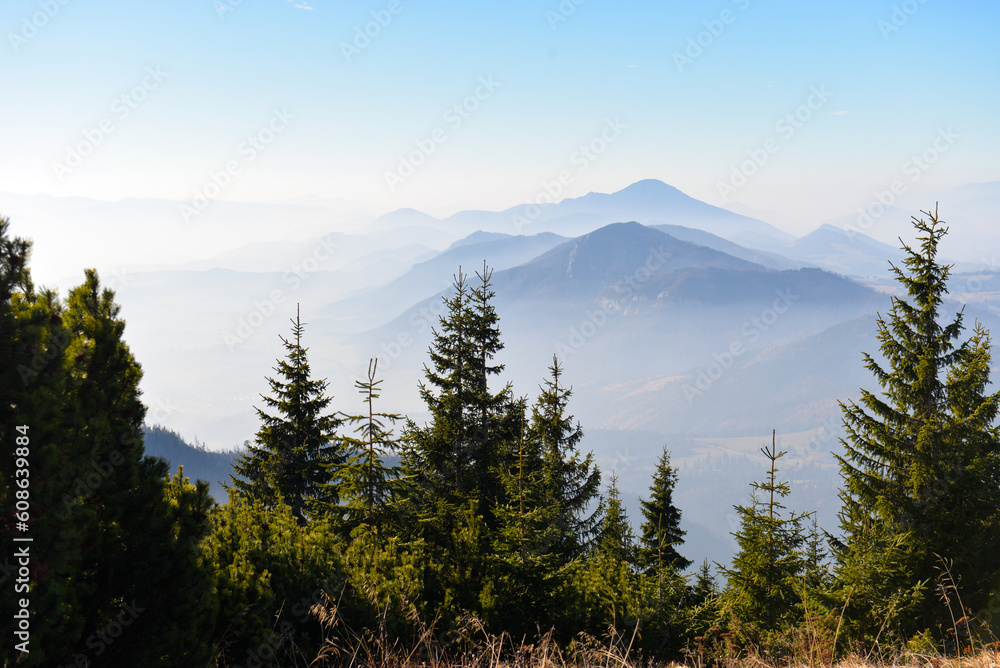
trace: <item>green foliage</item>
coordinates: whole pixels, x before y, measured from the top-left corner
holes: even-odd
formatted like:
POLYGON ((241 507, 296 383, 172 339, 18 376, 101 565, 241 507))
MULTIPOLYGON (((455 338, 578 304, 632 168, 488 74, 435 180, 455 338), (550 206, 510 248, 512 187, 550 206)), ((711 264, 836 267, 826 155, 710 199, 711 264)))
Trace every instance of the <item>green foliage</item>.
POLYGON ((232 489, 245 497, 261 501, 267 507, 275 507, 283 500, 301 525, 307 522, 310 507, 317 503, 338 505, 337 486, 329 484, 328 469, 342 466, 345 456, 333 434, 342 422, 333 415, 324 414, 333 398, 325 395, 327 380, 312 379, 306 350, 301 341, 304 326, 298 314, 292 324, 292 340, 280 337, 287 353, 286 359, 278 361, 277 371, 280 378, 267 378, 273 396, 262 396, 265 407, 277 412, 273 415, 258 407, 257 412, 261 425, 254 444, 249 444, 247 453, 240 456, 234 467, 235 474, 231 476, 232 489))
POLYGON ((212 635, 221 665, 249 665, 258 660, 269 666, 287 665, 287 661, 314 657, 322 643, 323 635, 320 625, 310 614, 310 608, 328 596, 343 605, 343 614, 349 618, 362 617, 367 609, 356 601, 353 591, 349 589, 340 544, 330 526, 320 518, 302 526, 288 505, 280 502, 272 509, 259 500, 232 493, 229 502, 212 515, 212 530, 203 546, 204 558, 214 568, 217 580, 218 617, 212 635))
POLYGON ((355 432, 359 437, 340 437, 340 446, 346 458, 344 463, 327 465, 329 476, 337 482, 326 484, 335 488, 341 503, 335 506, 328 503, 316 503, 320 510, 332 510, 345 535, 362 525, 384 529, 396 520, 391 506, 396 502, 394 484, 399 470, 385 466, 386 455, 397 448, 398 440, 393 437, 390 425, 401 419, 400 415, 374 411, 374 401, 379 397, 381 380, 376 380, 377 360, 370 360, 367 381, 356 381, 355 384, 367 407, 366 414, 345 416, 346 423, 357 425, 355 432))
MULTIPOLYGON (((208 660, 207 646, 197 638, 197 629, 212 613, 212 600, 200 591, 206 579, 194 546, 204 533, 212 502, 204 485, 196 487, 168 478, 165 462, 144 456, 141 427, 145 409, 139 398, 140 369, 123 340, 125 325, 112 291, 102 287, 95 271, 87 270, 84 283, 71 291, 64 305, 53 291, 35 291, 27 269, 28 242, 7 237, 8 221, 0 219, 0 340, 5 361, 0 367, 0 433, 12 442, 15 425, 25 431, 29 479, 30 590, 26 592, 32 611, 30 658, 32 663, 47 664, 168 666, 208 660)), ((13 457, 4 457, 0 465, 0 517, 14 518, 13 457)), ((0 597, 5 656, 12 658, 14 597, 0 597)), ((13 521, 4 523, 4 534, 14 533, 13 521)))
POLYGON ((760 449, 770 462, 766 482, 752 482, 751 505, 735 507, 741 519, 740 529, 734 533, 739 548, 730 569, 724 569, 728 581, 724 596, 725 602, 739 620, 766 632, 781 629, 794 621, 800 599, 796 590, 797 580, 803 569, 801 550, 804 538, 801 523, 803 516, 792 514, 788 517, 782 517, 781 512, 784 508, 780 501, 791 492, 788 483, 777 479, 777 462, 786 452, 778 452, 774 446, 760 449))
MULTIPOLYGON (((879 318, 879 342, 884 363, 865 353, 865 363, 883 390, 880 395, 862 389, 859 403, 842 404, 847 434, 839 460, 843 479, 841 525, 844 537, 836 544, 839 575, 845 591, 864 590, 877 601, 896 601, 885 624, 907 636, 946 621, 946 611, 931 597, 913 591, 899 599, 899 591, 933 580, 937 553, 954 560, 954 571, 960 575, 971 609, 986 610, 1000 567, 994 556, 1000 551, 1000 434, 994 425, 1000 394, 986 394, 991 363, 989 334, 978 324, 969 340, 957 343, 963 329, 962 312, 945 325, 939 320, 951 267, 937 261, 938 246, 947 229, 935 213, 925 212, 930 221, 913 219, 921 242, 918 250, 905 245, 904 268, 892 267, 908 298, 893 297, 888 319, 879 318), (891 578, 884 577, 886 568, 891 567, 891 578)), ((860 632, 874 635, 878 628, 866 625, 860 632)))
POLYGON ((541 458, 542 492, 541 502, 551 510, 549 541, 554 551, 562 555, 562 564, 584 553, 597 533, 600 517, 596 509, 591 510, 592 502, 599 496, 601 475, 594 462, 592 453, 582 454, 578 447, 584 435, 581 427, 568 412, 568 403, 573 390, 560 384, 562 370, 557 357, 553 355, 553 362, 549 369, 550 375, 541 388, 541 392, 532 409, 531 424, 528 440, 533 451, 541 458))
POLYGON ((453 295, 445 299, 445 312, 435 330, 430 355, 433 368, 425 367, 425 382, 419 388, 432 420, 423 427, 409 421, 405 432, 401 466, 405 480, 403 509, 411 538, 424 540, 434 567, 429 574, 428 596, 450 615, 459 610, 478 610, 483 602, 493 605, 492 584, 484 578, 499 523, 496 510, 508 503, 503 471, 509 471, 523 418, 523 405, 512 400, 509 386, 494 394, 489 387, 489 378, 499 374, 504 367, 492 364, 493 357, 503 347, 499 337, 498 318, 492 306, 491 272, 484 268, 478 287, 470 290, 461 271, 456 275, 453 295))
POLYGON ((602 517, 596 548, 597 556, 633 568, 638 564, 637 551, 635 537, 617 485, 617 476, 612 473, 606 496, 601 502, 600 511, 602 517))
POLYGON ((641 509, 644 519, 641 529, 640 544, 640 561, 646 569, 647 574, 654 574, 666 567, 683 572, 692 562, 680 555, 677 548, 683 543, 686 532, 680 528, 681 512, 673 503, 673 493, 677 480, 677 472, 670 464, 670 453, 665 447, 656 466, 650 490, 650 499, 641 501, 641 509))

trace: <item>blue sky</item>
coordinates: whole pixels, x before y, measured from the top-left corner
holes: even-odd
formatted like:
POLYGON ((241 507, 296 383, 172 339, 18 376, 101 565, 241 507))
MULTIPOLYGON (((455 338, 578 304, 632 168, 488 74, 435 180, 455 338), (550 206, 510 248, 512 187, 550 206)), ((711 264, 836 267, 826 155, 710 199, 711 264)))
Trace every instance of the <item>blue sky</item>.
POLYGON ((217 198, 267 202, 310 194, 369 203, 381 211, 410 205, 440 215, 468 207, 503 208, 538 197, 543 184, 570 170, 565 196, 616 190, 642 178, 659 178, 711 204, 723 204, 718 183, 732 183, 733 168, 763 151, 767 156, 730 199, 811 222, 852 212, 900 175, 910 156, 930 150, 943 129, 956 137, 920 177, 917 188, 931 190, 1000 179, 1000 43, 995 36, 1000 7, 996 2, 762 2, 748 0, 695 3, 572 0, 447 3, 433 0, 241 0, 154 1, 6 0, 0 8, 0 115, 0 191, 103 198, 154 197, 189 201, 231 163, 237 166, 217 198), (420 165, 391 188, 385 173, 398 172, 414 151, 420 165), (603 151, 580 162, 578 150, 592 142, 603 151), (610 143, 598 140, 610 121, 621 129, 610 143), (779 130, 781 119, 797 112, 806 120, 779 130), (68 171, 73 146, 90 152, 68 171), (257 136, 260 150, 247 146, 248 136, 257 136), (375 36, 354 42, 364 28, 375 36))

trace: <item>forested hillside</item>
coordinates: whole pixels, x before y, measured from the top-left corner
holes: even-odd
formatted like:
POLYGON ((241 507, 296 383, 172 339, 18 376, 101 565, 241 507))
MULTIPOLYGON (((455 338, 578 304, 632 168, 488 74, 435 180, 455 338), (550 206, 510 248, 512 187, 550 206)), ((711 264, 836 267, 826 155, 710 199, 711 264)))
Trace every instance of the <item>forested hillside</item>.
POLYGON ((143 425, 143 443, 146 454, 163 459, 174 469, 183 467, 185 476, 195 480, 203 480, 209 483, 209 492, 220 504, 226 500, 226 493, 221 484, 227 481, 232 472, 232 467, 238 453, 236 451, 220 452, 189 444, 177 433, 159 425, 143 425))

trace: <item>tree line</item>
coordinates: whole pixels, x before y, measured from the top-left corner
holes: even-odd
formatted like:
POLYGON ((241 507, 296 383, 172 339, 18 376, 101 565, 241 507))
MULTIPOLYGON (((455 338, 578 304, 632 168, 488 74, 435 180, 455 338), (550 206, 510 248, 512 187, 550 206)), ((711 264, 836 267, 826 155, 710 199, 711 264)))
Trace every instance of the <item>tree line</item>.
MULTIPOLYGON (((1000 437, 994 424, 1000 395, 988 393, 992 354, 989 333, 978 324, 963 342, 963 314, 940 324, 950 267, 937 261, 937 245, 947 230, 935 213, 914 222, 920 242, 893 271, 904 293, 878 321, 881 358, 863 357, 881 389, 841 405, 846 433, 838 459, 843 480, 839 532, 828 534, 807 514, 783 507, 791 485, 780 477, 781 450, 762 448, 769 466, 738 510, 737 553, 729 566, 704 564, 689 574, 680 512, 672 497, 679 476, 665 447, 654 469, 635 534, 613 474, 604 483, 592 453, 582 451, 583 428, 570 412, 572 391, 555 356, 532 401, 499 382, 503 344, 490 271, 457 274, 435 329, 419 391, 430 418, 422 423, 382 409, 377 359, 357 383, 358 398, 335 402, 309 366, 305 324, 297 313, 258 411, 259 431, 235 465, 225 505, 142 449, 141 368, 125 345, 119 307, 93 271, 65 299, 33 285, 28 268, 30 241, 9 237, 7 220, 0 219, 0 433, 13 450, 15 425, 30 425, 31 653, 15 652, 15 567, 0 561, 0 621, 6 665, 76 666, 305 665, 317 657, 333 666, 365 647, 370 661, 387 661, 387 653, 457 649, 475 631, 530 642, 549 632, 564 646, 606 636, 627 637, 631 648, 649 658, 721 658, 750 653, 775 660, 812 651, 827 659, 853 652, 913 650, 956 654, 985 641, 1000 623, 1000 437)), ((16 535, 13 456, 0 461, 0 522, 7 536, 16 535)))

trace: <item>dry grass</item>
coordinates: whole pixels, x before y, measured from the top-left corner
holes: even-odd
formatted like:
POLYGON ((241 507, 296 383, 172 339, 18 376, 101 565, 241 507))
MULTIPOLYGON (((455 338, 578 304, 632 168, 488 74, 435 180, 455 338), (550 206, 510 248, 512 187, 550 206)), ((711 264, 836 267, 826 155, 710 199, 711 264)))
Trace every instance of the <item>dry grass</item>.
POLYGON ((876 662, 864 657, 851 657, 832 663, 815 659, 769 662, 757 657, 723 658, 707 661, 696 654, 687 662, 645 661, 633 648, 636 637, 611 632, 608 638, 602 640, 583 634, 567 647, 556 642, 551 631, 532 643, 505 634, 495 635, 488 633, 479 620, 472 616, 464 618, 446 647, 438 640, 433 623, 427 626, 414 616, 411 621, 417 625, 420 633, 406 642, 381 630, 362 634, 346 633, 338 617, 336 604, 329 600, 313 608, 313 614, 330 632, 337 628, 341 633, 332 634, 321 652, 309 665, 318 668, 326 666, 376 666, 391 668, 652 668, 845 668, 1000 668, 1000 655, 995 644, 974 656, 949 659, 931 655, 909 654, 888 662, 876 662))

